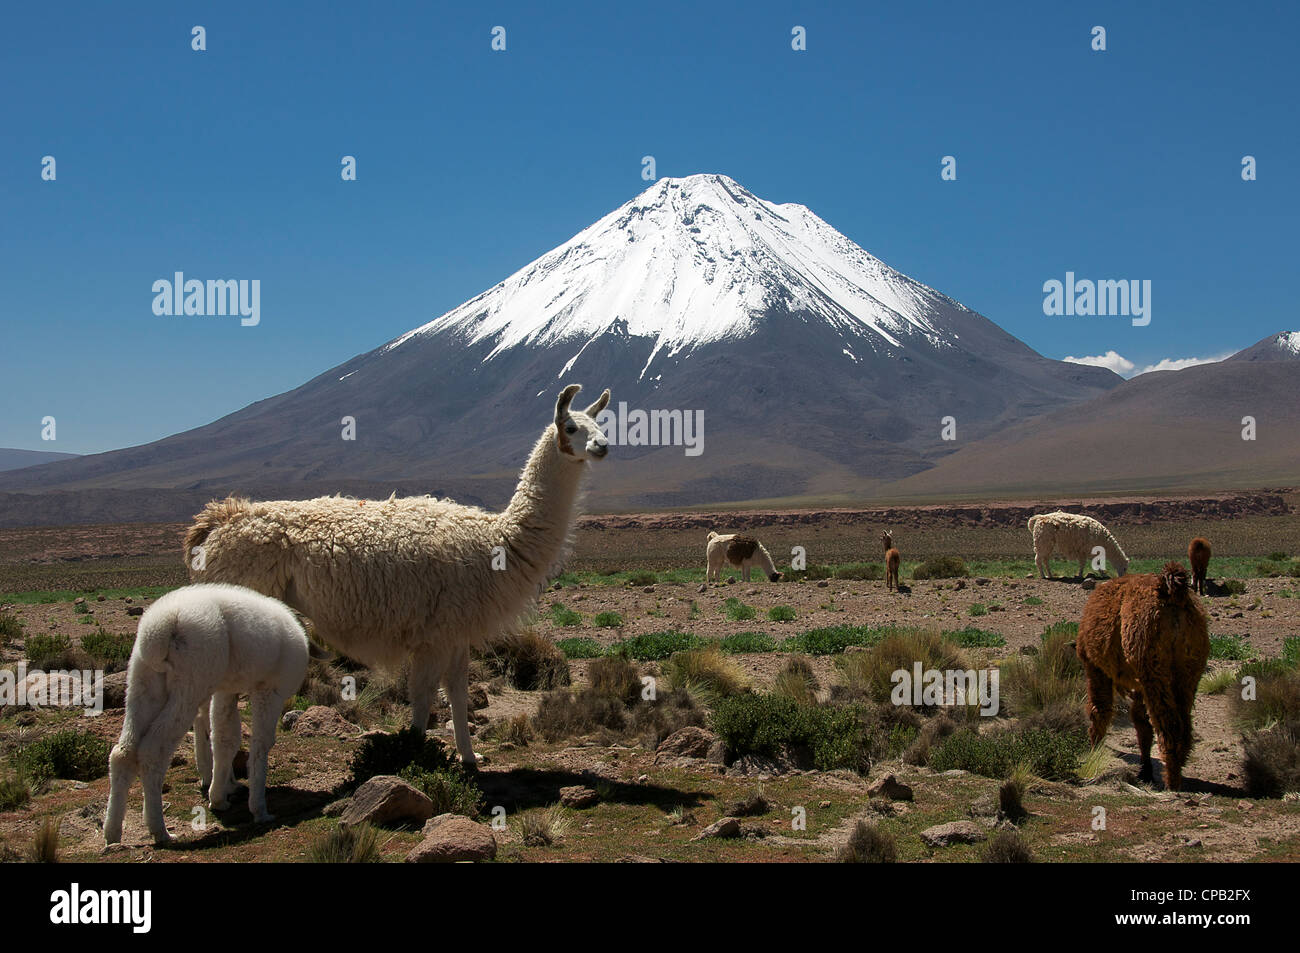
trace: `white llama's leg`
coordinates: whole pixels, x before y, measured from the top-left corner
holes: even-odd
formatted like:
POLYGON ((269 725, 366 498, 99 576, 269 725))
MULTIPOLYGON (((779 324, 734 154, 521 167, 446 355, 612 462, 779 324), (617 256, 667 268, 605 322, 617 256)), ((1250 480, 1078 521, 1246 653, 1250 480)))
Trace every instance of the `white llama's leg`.
POLYGON ((269 751, 274 745, 279 709, 284 700, 272 692, 255 692, 250 697, 250 711, 252 723, 252 732, 249 751, 249 809, 257 823, 267 823, 275 819, 267 810, 266 783, 269 751))
POLYGON ((468 725, 468 649, 463 647, 456 652, 448 667, 444 681, 451 710, 456 745, 465 766, 471 768, 477 768, 478 756, 474 751, 468 725))
POLYGON ((104 835, 106 844, 115 844, 121 841, 122 825, 130 786, 138 773, 138 760, 135 751, 124 750, 120 745, 115 745, 110 755, 110 794, 104 824, 104 835))
POLYGON ((212 781, 213 767, 210 722, 210 711, 211 699, 207 698, 199 707, 193 723, 194 747, 195 762, 199 775, 201 788, 206 794, 212 781))
POLYGON ((167 831, 163 813, 162 788, 172 755, 182 740, 192 714, 197 708, 197 697, 180 690, 167 701, 140 742, 136 753, 144 792, 144 805, 143 810, 145 823, 156 843, 162 844, 172 840, 167 831))
POLYGON ((229 798, 236 788, 233 778, 233 760, 240 747, 241 734, 237 695, 233 693, 218 693, 213 695, 211 706, 213 774, 208 793, 209 807, 213 810, 226 810, 229 806, 229 798))
POLYGON ((423 733, 427 728, 429 715, 433 707, 437 689, 442 677, 445 661, 441 655, 425 647, 413 652, 408 680, 408 692, 411 702, 412 716, 411 725, 423 733))

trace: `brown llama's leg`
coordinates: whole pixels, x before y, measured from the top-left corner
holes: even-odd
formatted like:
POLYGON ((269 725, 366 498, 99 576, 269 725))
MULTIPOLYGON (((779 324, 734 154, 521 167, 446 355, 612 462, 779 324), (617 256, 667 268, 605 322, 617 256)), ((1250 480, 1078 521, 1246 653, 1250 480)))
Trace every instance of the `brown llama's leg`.
POLYGON ((1084 664, 1087 682, 1088 698, 1086 709, 1090 720, 1089 739, 1091 747, 1096 747, 1104 739, 1113 715, 1113 681, 1102 670, 1085 659, 1084 664))
POLYGON ((1153 739, 1153 729, 1148 714, 1144 698, 1140 690, 1135 690, 1130 694, 1131 716, 1136 731, 1141 757, 1141 765, 1139 775, 1139 781, 1152 781, 1154 776, 1153 765, 1150 755, 1153 739))
POLYGON ((1144 679, 1144 693, 1150 717, 1156 733, 1164 766, 1166 785, 1169 790, 1176 791, 1181 788, 1182 770, 1191 746, 1190 698, 1186 710, 1181 707, 1171 673, 1167 674, 1153 685, 1144 679))

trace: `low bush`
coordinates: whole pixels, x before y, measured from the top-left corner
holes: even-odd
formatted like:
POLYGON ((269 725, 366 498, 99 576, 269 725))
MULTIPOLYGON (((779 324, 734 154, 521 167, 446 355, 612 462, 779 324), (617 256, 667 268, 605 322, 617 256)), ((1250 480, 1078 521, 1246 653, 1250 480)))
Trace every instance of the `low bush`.
POLYGON ((550 614, 552 623, 558 627, 575 627, 581 624, 581 615, 578 613, 569 609, 560 603, 554 603, 550 608, 550 614))
POLYGON ((606 611, 596 614, 593 618, 593 625, 598 628, 618 628, 624 626, 624 619, 618 612, 606 611))
POLYGON ((0 612, 0 645, 6 645, 13 639, 22 637, 24 630, 21 620, 9 612, 0 612))
POLYGON ((723 652, 729 654, 762 653, 770 652, 776 649, 776 641, 766 633, 753 631, 729 634, 720 640, 720 647, 723 652))
POLYGON ((81 638, 81 647, 91 658, 107 671, 118 671, 124 668, 130 657, 135 639, 134 634, 113 634, 98 628, 97 632, 89 633, 81 638))
POLYGON ((913 570, 912 579, 919 580, 958 578, 968 577, 969 573, 964 562, 960 557, 945 556, 931 558, 917 565, 913 570))
POLYGON ((1085 695, 1082 666, 1072 643, 1077 636, 1077 625, 1058 623, 1044 632, 1038 653, 1030 656, 1020 656, 1001 665, 1000 691, 1009 713, 1017 715, 1028 715, 1062 703, 1080 703, 1085 695))
POLYGON ((554 689, 570 684, 571 677, 566 656, 554 642, 529 627, 518 632, 505 635, 489 643, 482 652, 482 661, 491 675, 504 677, 515 688, 526 691, 554 689))
POLYGON ((353 784, 359 785, 373 777, 383 775, 400 775, 402 771, 413 766, 426 772, 435 772, 447 769, 455 765, 449 750, 442 741, 427 737, 424 731, 409 727, 395 733, 372 734, 366 737, 351 759, 350 766, 353 784))
POLYGON ((744 690, 747 686, 747 680, 738 666, 723 654, 718 644, 714 643, 702 648, 687 650, 675 653, 661 665, 663 673, 672 689, 690 692, 709 704, 744 690))
POLYGON ((769 621, 776 622, 789 622, 796 620, 796 612, 792 607, 785 605, 778 605, 768 609, 767 614, 769 621))
POLYGON ((1032 852, 1022 835, 1017 831, 1003 830, 998 832, 991 838, 983 849, 980 858, 983 863, 1031 863, 1034 859, 1032 852))
POLYGON ((1252 654, 1250 646, 1239 636, 1225 635, 1227 636, 1210 636, 1210 658, 1219 660, 1244 661, 1250 658, 1252 654))
MULTIPOLYGON (((837 661, 843 681, 841 696, 851 698, 866 698, 879 704, 892 704, 895 691, 894 672, 901 671, 913 675, 915 663, 920 662, 923 670, 936 670, 942 672, 971 670, 972 665, 961 648, 937 632, 922 630, 905 630, 888 635, 868 651, 848 653, 837 661)), ((949 706, 922 705, 927 712, 949 706)), ((967 706, 979 700, 967 698, 967 706)), ((910 696, 902 704, 912 705, 910 696)))
POLYGON ((597 658, 605 654, 605 649, 600 643, 589 637, 576 637, 557 640, 554 644, 569 660, 580 659, 597 658))
POLYGON ((894 863, 897 858, 897 850, 894 836, 881 830, 875 825, 860 819, 856 824, 847 843, 836 853, 836 861, 842 863, 894 863))
POLYGON ((406 781, 430 798, 434 806, 434 816, 445 813, 452 813, 474 818, 478 817, 483 801, 483 795, 471 778, 459 767, 428 771, 416 765, 409 765, 398 773, 399 777, 406 781))
POLYGON ((741 602, 738 598, 730 597, 725 600, 723 612, 729 621, 745 621, 755 618, 756 612, 754 608, 741 602))
POLYGON ((808 658, 803 656, 791 656, 775 678, 771 694, 790 699, 801 704, 815 704, 817 700, 817 691, 820 687, 808 658))
POLYGON ((781 650, 789 652, 797 652, 810 655, 823 655, 841 653, 851 646, 869 646, 876 645, 889 635, 903 630, 891 626, 879 627, 842 624, 834 626, 812 629, 789 637, 781 643, 781 650))
POLYGON ((945 631, 942 636, 947 640, 965 648, 980 647, 1003 647, 1006 643, 1005 638, 999 633, 987 630, 983 630, 973 626, 968 626, 960 630, 945 631))
POLYGON ((849 768, 860 771, 870 767, 866 752, 864 724, 857 706, 817 706, 804 704, 772 694, 740 694, 721 700, 713 712, 712 723, 714 731, 725 743, 730 759, 750 754, 773 757, 804 753, 813 766, 822 770, 849 768))
POLYGON ((610 652, 643 661, 656 661, 666 659, 675 652, 702 647, 706 644, 704 640, 690 633, 674 630, 647 633, 628 638, 611 647, 610 652))
POLYGON ((936 771, 960 769, 992 778, 1004 778, 1020 764, 1039 777, 1065 780, 1075 777, 1079 763, 1088 746, 1086 733, 1062 734, 1037 728, 1004 728, 982 733, 973 728, 961 728, 936 745, 930 754, 929 767, 936 771))
POLYGON ((20 773, 38 785, 52 778, 57 778, 89 782, 107 775, 110 746, 108 742, 87 731, 65 728, 38 739, 19 750, 15 758, 15 766, 20 773))
POLYGON ((307 850, 308 859, 314 863, 377 863, 382 861, 378 830, 365 823, 344 827, 334 827, 311 842, 307 850))
POLYGON ((1285 722, 1276 724, 1266 729, 1247 732, 1243 738, 1243 773, 1248 794, 1255 798, 1279 798, 1290 793, 1300 792, 1300 718, 1293 718, 1285 722))

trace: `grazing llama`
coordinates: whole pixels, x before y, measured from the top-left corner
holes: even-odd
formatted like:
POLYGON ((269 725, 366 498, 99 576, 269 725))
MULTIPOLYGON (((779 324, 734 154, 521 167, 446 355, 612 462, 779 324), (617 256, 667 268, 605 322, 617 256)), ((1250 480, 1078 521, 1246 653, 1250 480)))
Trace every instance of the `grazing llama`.
POLYGON ((1191 540, 1188 550, 1188 558, 1192 573, 1192 584, 1194 591, 1200 594, 1204 595, 1209 561, 1212 553, 1209 541, 1202 537, 1197 537, 1191 540))
POLYGON ((892 535, 888 532, 884 532, 881 539, 884 549, 884 555, 886 567, 886 573, 887 591, 898 591, 898 575, 901 558, 899 551, 893 547, 892 535))
POLYGON ((128 792, 137 774, 144 788, 144 820, 156 844, 171 841, 163 818, 162 787, 174 751, 192 722, 196 764, 212 810, 224 810, 233 791, 232 764, 241 736, 237 693, 249 694, 252 729, 249 751, 249 807, 257 823, 273 821, 266 804, 267 761, 284 701, 300 688, 308 667, 309 643, 301 625, 284 604, 243 587, 228 585, 191 585, 163 595, 142 615, 129 663, 125 718, 120 737, 110 756, 110 794, 104 825, 105 843, 119 843, 128 792))
POLYGON ((1182 784, 1182 770, 1192 745, 1192 711, 1197 687, 1209 656, 1207 618, 1197 598, 1189 592, 1187 572, 1178 562, 1169 562, 1160 574, 1137 574, 1099 584, 1085 605, 1075 648, 1084 668, 1088 689, 1089 740, 1094 747, 1103 740, 1112 717, 1114 689, 1127 693, 1142 759, 1140 779, 1153 779, 1151 753, 1153 725, 1164 763, 1167 788, 1178 791, 1182 784))
POLYGON ((186 537, 185 552, 194 578, 240 583, 281 599, 311 619, 317 635, 333 648, 372 667, 395 667, 410 659, 411 725, 424 731, 440 680, 447 691, 457 748, 466 767, 477 766, 468 725, 468 675, 470 650, 513 628, 561 566, 570 545, 581 485, 589 462, 606 458, 609 443, 594 419, 610 400, 607 390, 583 412, 569 407, 581 385, 569 385, 559 394, 553 417, 534 447, 509 504, 501 514, 430 497, 362 501, 334 496, 302 501, 251 502, 237 498, 209 504, 196 518, 186 537))
POLYGON ((782 579, 782 574, 778 572, 766 548, 755 538, 739 534, 721 535, 712 531, 707 536, 706 559, 706 586, 709 581, 719 581, 724 562, 741 569, 742 579, 749 582, 751 565, 756 563, 772 583, 782 579))
POLYGON ((1100 522, 1087 516, 1059 511, 1033 516, 1028 521, 1028 527, 1032 535, 1036 567, 1042 578, 1052 579, 1050 563, 1054 551, 1059 551, 1064 558, 1077 560, 1080 578, 1084 578, 1086 565, 1096 547, 1102 547, 1109 563, 1115 566, 1120 577, 1126 574, 1129 560, 1118 542, 1100 522))

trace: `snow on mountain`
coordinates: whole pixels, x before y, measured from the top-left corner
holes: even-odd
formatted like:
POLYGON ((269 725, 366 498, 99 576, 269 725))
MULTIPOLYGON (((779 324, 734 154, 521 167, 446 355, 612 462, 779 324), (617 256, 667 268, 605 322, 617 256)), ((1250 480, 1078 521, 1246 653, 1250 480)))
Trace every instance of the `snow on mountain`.
POLYGON ((1290 331, 1272 335, 1233 355, 1227 360, 1234 361, 1300 361, 1300 331, 1290 331))
POLYGON ((572 341, 576 350, 557 376, 565 375, 590 342, 609 332, 655 340, 640 376, 644 377, 659 355, 673 356, 705 344, 755 334, 761 316, 778 306, 818 318, 878 351, 903 347, 902 337, 920 333, 936 346, 954 342, 958 336, 933 320, 941 308, 968 309, 891 268, 860 248, 801 204, 770 204, 723 174, 664 179, 488 291, 387 345, 393 350, 420 336, 448 333, 470 344, 490 339, 495 342, 485 362, 520 344, 534 347, 572 341))

